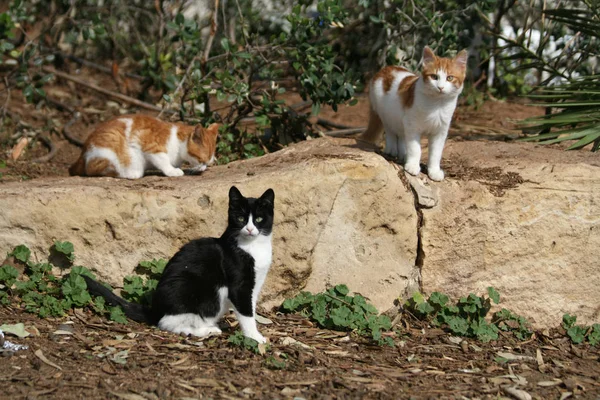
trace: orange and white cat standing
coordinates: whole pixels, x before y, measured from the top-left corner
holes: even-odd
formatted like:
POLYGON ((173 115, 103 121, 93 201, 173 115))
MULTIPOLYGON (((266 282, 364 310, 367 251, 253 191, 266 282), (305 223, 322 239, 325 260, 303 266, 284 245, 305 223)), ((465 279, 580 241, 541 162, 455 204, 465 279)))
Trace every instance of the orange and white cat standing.
POLYGON ((183 176, 184 172, 179 167, 185 161, 189 163, 194 171, 203 171, 215 161, 215 150, 219 124, 212 124, 207 129, 199 125, 194 127, 180 123, 169 123, 147 115, 140 114, 136 115, 125 115, 114 118, 99 125, 88 137, 79 158, 69 169, 70 175, 93 176, 106 176, 130 179, 142 178, 147 169, 156 168, 169 177, 183 176))
POLYGON ((404 163, 404 170, 412 175, 418 175, 420 171, 421 148, 420 141, 421 135, 427 135, 429 139, 429 150, 427 167, 429 177, 435 181, 442 181, 445 175, 440 166, 444 145, 448 132, 452 116, 456 107, 458 95, 462 92, 468 56, 466 50, 462 50, 453 59, 437 57, 429 47, 425 47, 423 54, 423 64, 421 76, 417 75, 404 68, 396 66, 387 66, 377 73, 370 84, 370 117, 367 130, 362 134, 361 139, 375 143, 379 142, 382 133, 385 129, 386 144, 384 152, 404 163))

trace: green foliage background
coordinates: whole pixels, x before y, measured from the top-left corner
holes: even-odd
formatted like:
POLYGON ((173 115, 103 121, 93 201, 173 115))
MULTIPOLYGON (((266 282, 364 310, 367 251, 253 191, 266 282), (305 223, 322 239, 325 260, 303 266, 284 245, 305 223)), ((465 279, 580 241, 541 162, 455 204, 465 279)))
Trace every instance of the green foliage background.
POLYGON ((317 134, 317 130, 299 104, 294 107, 284 103, 281 97, 287 90, 297 91, 316 115, 324 104, 336 109, 341 104, 356 104, 355 95, 375 71, 387 64, 402 64, 416 69, 424 44, 441 54, 451 55, 462 48, 470 48, 469 75, 465 92, 468 103, 476 103, 486 95, 503 96, 528 94, 538 84, 545 87, 559 77, 561 84, 539 94, 551 106, 564 112, 529 126, 529 133, 546 133, 531 140, 579 139, 574 149, 592 143, 598 149, 600 133, 596 124, 598 78, 589 60, 598 55, 598 20, 599 0, 572 1, 568 10, 560 4, 554 10, 542 0, 519 2, 511 0, 377 0, 271 1, 269 7, 254 1, 221 2, 218 10, 211 10, 211 0, 197 9, 198 15, 191 14, 193 2, 178 1, 138 2, 119 0, 67 0, 35 1, 11 0, 7 10, 0 15, 0 61, 5 70, 7 87, 20 89, 27 100, 40 106, 49 101, 44 87, 54 79, 45 66, 60 68, 68 61, 84 59, 104 66, 122 66, 121 76, 140 83, 133 96, 162 106, 186 121, 205 123, 219 121, 225 123, 219 143, 220 162, 256 156, 317 134), (508 24, 520 33, 515 37, 507 37, 502 31, 508 24), (536 31, 541 35, 539 47, 532 47, 531 37, 536 31), (559 55, 546 52, 551 43, 557 43, 559 55), (491 77, 485 78, 492 57, 495 64, 491 77), (210 35, 213 11, 216 15, 216 30, 210 35), (554 39, 571 35, 574 39, 558 43, 554 39), (256 132, 241 122, 255 121, 256 132), (541 76, 533 84, 528 76, 541 76))

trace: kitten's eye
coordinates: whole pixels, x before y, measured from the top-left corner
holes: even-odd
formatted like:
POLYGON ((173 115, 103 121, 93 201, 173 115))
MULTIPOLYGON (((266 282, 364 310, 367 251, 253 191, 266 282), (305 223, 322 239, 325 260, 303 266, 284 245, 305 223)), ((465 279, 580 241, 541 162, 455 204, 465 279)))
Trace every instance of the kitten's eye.
POLYGON ((258 217, 254 220, 258 223, 262 222, 263 218, 262 217, 258 217))
POLYGON ((447 78, 448 83, 449 82, 452 82, 454 80, 454 76, 449 75, 447 78))
POLYGON ((436 74, 432 74, 431 76, 430 74, 430 78, 433 80, 438 80, 439 78, 440 77, 436 74))
POLYGON ((239 222, 244 222, 245 220, 245 218, 241 216, 237 218, 239 222))

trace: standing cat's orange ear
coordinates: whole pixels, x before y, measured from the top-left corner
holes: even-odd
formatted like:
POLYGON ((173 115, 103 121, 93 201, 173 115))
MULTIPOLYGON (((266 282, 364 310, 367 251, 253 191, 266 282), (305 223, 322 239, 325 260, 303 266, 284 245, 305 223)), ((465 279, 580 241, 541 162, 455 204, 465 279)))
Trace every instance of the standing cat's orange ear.
POLYGON ((424 66, 425 65, 430 63, 434 63, 436 61, 436 57, 433 51, 427 46, 425 46, 422 57, 424 66))
POLYGON ((221 126, 221 124, 219 123, 212 123, 206 130, 207 132, 215 136, 218 134, 219 129, 221 126))
POLYGON ((464 49, 458 53, 454 59, 455 64, 462 70, 465 71, 466 69, 468 57, 468 53, 466 49, 464 49))

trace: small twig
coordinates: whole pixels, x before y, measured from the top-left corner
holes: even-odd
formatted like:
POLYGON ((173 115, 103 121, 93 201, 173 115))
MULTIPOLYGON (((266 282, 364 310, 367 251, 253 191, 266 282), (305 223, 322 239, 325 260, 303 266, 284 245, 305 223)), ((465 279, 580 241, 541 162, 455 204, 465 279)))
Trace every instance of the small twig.
POLYGON ((57 151, 57 149, 52 142, 48 137, 42 135, 38 135, 37 138, 40 141, 49 149, 49 151, 47 155, 31 160, 32 163, 40 163, 50 161, 56 155, 57 151))
POLYGON ((4 80, 5 85, 7 92, 7 94, 5 102, 2 113, 2 117, 4 118, 6 116, 11 95, 10 87, 9 84, 8 79, 5 75, 4 80))
POLYGON ((50 105, 54 106, 56 108, 61 111, 66 111, 72 114, 76 112, 77 111, 73 108, 55 99, 48 96, 46 96, 46 102, 50 105))
POLYGON ((351 136, 356 134, 361 133, 367 129, 363 127, 361 128, 354 128, 346 129, 331 131, 321 132, 322 135, 333 137, 342 137, 351 136))
POLYGON ((311 100, 306 100, 308 101, 304 101, 290 105, 289 108, 299 113, 306 109, 307 108, 311 107, 313 103, 311 100))
POLYGON ((74 136, 70 131, 70 127, 79 119, 81 115, 79 112, 75 112, 72 117, 64 126, 62 132, 65 138, 72 144, 79 147, 83 147, 84 143, 85 142, 81 140, 74 136))
MULTIPOLYGON (((189 74, 198 56, 195 56, 191 61, 172 96, 173 98, 176 97, 181 90, 185 81, 186 81, 187 77, 189 74)), ((163 108, 158 115, 157 118, 160 118, 165 110, 167 109, 163 108)))
POLYGON ((351 129, 354 127, 342 124, 341 124, 328 120, 322 118, 318 118, 316 123, 323 126, 327 126, 333 128, 345 130, 343 129, 351 129))
POLYGON ((218 26, 218 18, 219 0, 214 0, 214 9, 212 10, 211 23, 210 33, 203 53, 202 60, 202 64, 205 65, 208 59, 209 54, 211 50, 214 39, 215 38, 218 26))
MULTIPOLYGON (((108 74, 112 74, 112 69, 109 67, 103 66, 87 60, 71 55, 67 55, 62 53, 58 53, 64 57, 68 59, 84 66, 92 68, 108 74)), ((119 72, 119 75, 124 75, 124 76, 138 80, 146 79, 142 76, 134 73, 128 73, 130 72, 125 73, 119 72)))
POLYGON ((73 135, 71 133, 69 130, 70 126, 74 124, 81 116, 81 114, 71 107, 59 101, 47 96, 46 100, 48 104, 53 106, 62 111, 66 111, 72 114, 72 118, 64 125, 62 132, 65 138, 72 144, 79 147, 83 147, 84 142, 79 139, 73 135))
MULTIPOLYGON (((162 108, 149 103, 144 102, 134 98, 118 93, 105 89, 94 84, 84 81, 78 78, 73 76, 53 69, 48 67, 43 67, 42 69, 44 72, 51 73, 64 79, 69 80, 78 84, 94 90, 111 97, 118 99, 122 101, 136 106, 142 108, 158 112, 162 111, 162 108)), ((172 114, 176 114, 176 111, 170 110, 165 111, 172 114)))

